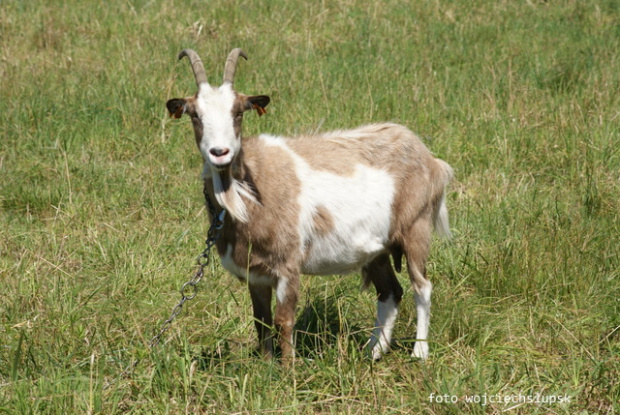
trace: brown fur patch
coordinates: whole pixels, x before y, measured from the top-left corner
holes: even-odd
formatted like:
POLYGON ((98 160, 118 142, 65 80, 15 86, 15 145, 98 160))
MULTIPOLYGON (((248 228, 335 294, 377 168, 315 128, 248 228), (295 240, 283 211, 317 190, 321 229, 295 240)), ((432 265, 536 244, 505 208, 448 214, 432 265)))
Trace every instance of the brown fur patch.
POLYGON ((313 223, 313 227, 315 231, 318 236, 325 236, 329 234, 334 228, 334 222, 331 214, 326 208, 322 206, 318 206, 312 217, 313 223))
POLYGON ((237 94, 237 97, 234 103, 231 111, 231 115, 233 120, 233 125, 235 137, 240 137, 242 130, 241 131, 242 126, 243 114, 246 109, 245 106, 245 100, 237 94))
POLYGON ((286 143, 292 150, 306 161, 315 170, 326 171, 343 176, 351 176, 354 172, 356 165, 361 164, 381 169, 386 169, 398 177, 402 176, 402 170, 409 167, 414 168, 427 162, 428 158, 432 156, 416 135, 404 126, 387 123, 363 126, 355 129, 329 132, 321 135, 286 138, 286 143))
POLYGON ((320 136, 304 136, 293 138, 286 138, 286 143, 295 153, 303 158, 312 168, 316 170, 329 172, 343 176, 352 176, 354 171, 356 158, 355 154, 351 154, 349 146, 344 143, 339 143, 331 140, 327 140, 320 136))

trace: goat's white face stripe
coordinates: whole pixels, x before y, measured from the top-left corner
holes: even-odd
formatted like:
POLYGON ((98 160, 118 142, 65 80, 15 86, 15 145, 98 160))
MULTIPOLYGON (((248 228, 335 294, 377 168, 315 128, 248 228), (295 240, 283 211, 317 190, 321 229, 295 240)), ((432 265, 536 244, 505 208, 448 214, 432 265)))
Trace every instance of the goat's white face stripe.
POLYGON ((198 93, 197 106, 198 112, 203 125, 203 136, 199 146, 204 160, 212 165, 229 163, 238 152, 241 145, 240 138, 235 135, 232 113, 232 109, 236 98, 230 83, 226 83, 221 86, 216 88, 206 84, 202 84, 198 93), (231 151, 225 157, 216 159, 209 151, 213 148, 226 148, 231 151))
POLYGON ((315 170, 287 144, 284 139, 265 135, 259 137, 267 144, 281 147, 289 153, 294 162, 297 174, 302 185, 298 200, 300 208, 298 229, 301 243, 302 256, 309 247, 305 261, 302 265, 302 272, 306 274, 333 274, 350 272, 359 268, 384 250, 389 237, 391 221, 391 211, 395 190, 394 178, 385 171, 360 164, 356 165, 353 176, 341 176, 331 172, 315 170), (327 235, 317 235, 314 226, 313 218, 319 207, 326 209, 332 217, 335 228, 327 235))

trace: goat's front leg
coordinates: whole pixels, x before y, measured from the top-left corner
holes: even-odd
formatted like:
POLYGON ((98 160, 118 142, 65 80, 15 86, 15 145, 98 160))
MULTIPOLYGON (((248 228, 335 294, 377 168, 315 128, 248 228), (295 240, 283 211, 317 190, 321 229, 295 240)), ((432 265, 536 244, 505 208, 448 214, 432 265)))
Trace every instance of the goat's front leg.
POLYGON ((295 311, 299 293, 299 276, 295 275, 291 277, 279 277, 276 288, 276 300, 275 325, 279 335, 279 343, 282 354, 282 361, 285 365, 291 363, 294 356, 293 337, 293 332, 295 316, 295 311))
POLYGON ((259 349, 260 353, 266 358, 271 358, 273 355, 273 340, 272 329, 273 325, 271 308, 272 288, 270 285, 255 284, 249 284, 249 288, 252 301, 255 324, 258 333, 259 349))

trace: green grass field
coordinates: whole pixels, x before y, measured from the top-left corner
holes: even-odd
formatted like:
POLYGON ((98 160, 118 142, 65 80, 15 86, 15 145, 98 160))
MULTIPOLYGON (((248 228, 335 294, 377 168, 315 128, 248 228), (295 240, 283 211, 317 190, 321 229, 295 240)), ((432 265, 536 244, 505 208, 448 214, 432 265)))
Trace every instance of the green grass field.
POLYGON ((55 2, 0 0, 0 414, 132 414, 233 413, 618 414, 620 410, 620 6, 617 1, 490 1, 254 1, 68 0, 55 2), (415 332, 415 308, 407 275, 400 276, 405 292, 392 352, 379 362, 371 362, 361 350, 373 327, 376 303, 373 290, 360 292, 360 275, 303 278, 297 328, 297 360, 290 370, 254 357, 255 336, 248 289, 224 272, 216 258, 201 283, 199 292, 152 351, 147 345, 180 298, 178 288, 193 275, 195 257, 202 251, 208 224, 199 175, 202 166, 188 119, 169 119, 164 104, 169 98, 193 94, 196 86, 187 61, 177 62, 177 52, 186 47, 197 49, 214 84, 220 81, 225 57, 233 47, 242 47, 251 59, 239 65, 235 86, 240 92, 272 96, 267 117, 245 116, 245 133, 295 134, 386 121, 403 123, 419 134, 436 155, 450 163, 457 173, 448 200, 454 236, 452 242, 435 241, 428 269, 434 288, 430 340, 431 358, 424 364, 410 358, 415 332), (132 362, 139 362, 127 377, 119 376, 132 362))

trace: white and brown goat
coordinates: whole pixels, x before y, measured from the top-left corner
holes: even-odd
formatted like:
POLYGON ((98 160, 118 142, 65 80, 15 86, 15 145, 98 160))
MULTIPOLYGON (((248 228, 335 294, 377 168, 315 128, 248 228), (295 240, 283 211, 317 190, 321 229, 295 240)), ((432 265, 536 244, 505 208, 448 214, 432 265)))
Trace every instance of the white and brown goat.
POLYGON ((201 59, 193 50, 185 49, 178 58, 189 57, 199 91, 192 97, 169 100, 166 105, 171 115, 179 118, 186 113, 192 120, 196 142, 204 160, 203 177, 207 194, 216 200, 215 209, 228 212, 216 245, 223 267, 249 285, 260 350, 267 356, 273 356, 273 326, 278 334, 283 360, 294 356, 293 335, 295 311, 299 296, 300 274, 318 275, 339 274, 361 270, 364 286, 373 283, 377 291, 378 305, 377 320, 368 344, 374 359, 379 359, 388 349, 403 290, 395 275, 390 259, 392 255, 396 270, 400 273, 402 254, 406 259, 408 273, 414 289, 417 317, 417 337, 412 356, 426 358, 432 286, 426 275, 425 265, 429 251, 433 226, 440 234, 449 235, 448 216, 445 200, 446 187, 453 174, 450 165, 433 156, 416 135, 404 126, 388 123, 363 126, 355 129, 289 138, 262 134, 257 137, 242 138, 242 118, 245 111, 254 109, 262 116, 270 100, 267 96, 249 96, 238 93, 232 88, 238 57, 248 58, 242 50, 234 49, 227 58, 222 86, 217 87, 209 85, 201 59), (272 319, 272 290, 276 293, 275 319, 272 319))

